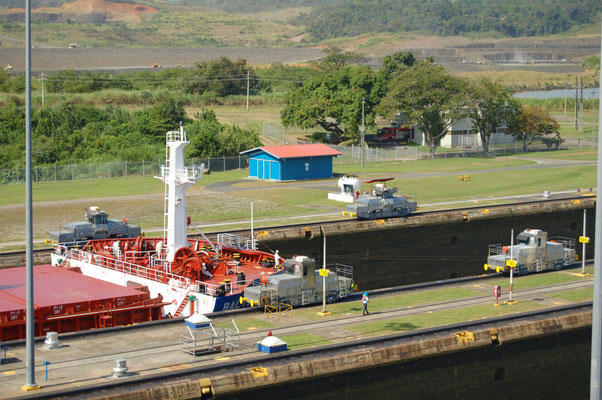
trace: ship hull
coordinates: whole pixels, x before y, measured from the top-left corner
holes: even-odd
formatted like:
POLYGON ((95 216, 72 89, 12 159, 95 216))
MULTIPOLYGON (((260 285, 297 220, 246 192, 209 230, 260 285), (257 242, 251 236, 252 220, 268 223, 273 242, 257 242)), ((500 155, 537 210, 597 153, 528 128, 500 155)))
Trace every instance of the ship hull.
MULTIPOLYGON (((189 290, 178 281, 172 280, 166 283, 160 282, 122 271, 107 268, 84 259, 70 258, 68 267, 80 269, 83 275, 91 277, 125 287, 146 286, 152 298, 160 295, 166 304, 163 308, 164 317, 183 316, 191 316, 194 312, 204 314, 237 309, 248 307, 248 303, 241 304, 240 299, 242 292, 231 291, 223 296, 216 297, 193 290, 189 290), (195 298, 192 306, 187 298, 195 298)), ((60 267, 65 257, 54 253, 51 258, 54 266, 60 267)))

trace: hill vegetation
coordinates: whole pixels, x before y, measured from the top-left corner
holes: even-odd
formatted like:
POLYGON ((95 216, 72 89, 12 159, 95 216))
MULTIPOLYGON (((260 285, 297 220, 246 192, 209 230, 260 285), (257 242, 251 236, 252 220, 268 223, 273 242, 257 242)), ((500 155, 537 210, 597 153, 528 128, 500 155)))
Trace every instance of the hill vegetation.
MULTIPOLYGON (((558 34, 586 29, 598 23, 600 11, 598 0, 509 0, 501 3, 494 0, 311 0, 185 0, 177 2, 153 1, 32 0, 33 18, 36 42, 62 47, 70 43, 91 47, 203 47, 230 46, 279 47, 325 44, 334 39, 361 35, 417 33, 431 35, 451 35, 489 37, 517 37, 558 34)), ((20 38, 24 30, 22 2, 15 0, 0 0, 0 34, 20 38)))
POLYGON ((297 7, 308 7, 323 4, 331 4, 342 3, 344 0, 247 0, 243 1, 237 0, 183 0, 182 3, 189 4, 195 4, 204 6, 210 8, 217 9, 231 13, 252 13, 297 7))
POLYGON ((570 31, 580 25, 596 23, 599 19, 600 5, 598 0, 509 0, 502 2, 494 0, 406 0, 402 2, 391 0, 347 0, 342 2, 324 4, 314 7, 310 13, 300 16, 295 22, 307 26, 307 31, 317 40, 321 40, 343 36, 354 36, 370 32, 417 32, 441 35, 455 35, 476 34, 515 37, 556 34, 570 31))

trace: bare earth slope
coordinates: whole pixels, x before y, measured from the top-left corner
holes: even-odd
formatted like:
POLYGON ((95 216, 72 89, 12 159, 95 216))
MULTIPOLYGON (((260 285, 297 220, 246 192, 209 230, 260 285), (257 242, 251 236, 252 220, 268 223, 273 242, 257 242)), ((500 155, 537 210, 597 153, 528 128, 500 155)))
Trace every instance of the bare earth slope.
MULTIPOLYGON (((61 14, 65 13, 77 15, 94 14, 105 14, 107 17, 107 21, 111 21, 132 22, 132 23, 141 22, 159 10, 152 7, 141 4, 131 3, 120 3, 103 0, 78 0, 78 1, 67 3, 63 3, 60 8, 50 7, 43 7, 32 10, 32 13, 54 13, 61 14)), ((26 10, 20 9, 10 9, 0 13, 5 15, 10 14, 23 14, 26 10)))

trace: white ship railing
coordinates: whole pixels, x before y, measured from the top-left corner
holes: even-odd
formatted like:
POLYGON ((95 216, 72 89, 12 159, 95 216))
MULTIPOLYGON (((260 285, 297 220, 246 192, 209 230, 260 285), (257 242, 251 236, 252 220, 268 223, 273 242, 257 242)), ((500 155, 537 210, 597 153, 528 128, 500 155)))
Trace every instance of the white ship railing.
POLYGON ((187 140, 185 132, 183 130, 181 130, 176 131, 168 131, 166 135, 166 140, 168 143, 171 142, 186 142, 187 140))
MULTIPOLYGON (((234 288, 238 286, 235 274, 233 281, 226 284, 213 284, 188 278, 159 269, 145 267, 126 261, 116 259, 80 250, 72 249, 69 257, 68 249, 64 248, 64 251, 57 249, 57 254, 64 254, 69 258, 73 260, 85 262, 122 273, 128 274, 153 281, 188 290, 213 296, 217 296, 220 292, 219 288, 223 286, 223 294, 234 294, 234 288)), ((259 283, 252 282, 249 286, 254 286, 259 283)), ((158 262, 155 264, 160 267, 161 263, 158 262)))
POLYGON ((232 247, 239 249, 241 249, 242 248, 240 244, 241 240, 240 236, 234 234, 226 233, 221 233, 217 235, 217 241, 221 246, 232 247))
POLYGON ((74 249, 71 256, 73 260, 85 262, 116 271, 136 276, 153 281, 164 283, 168 283, 179 288, 186 288, 192 283, 190 279, 161 270, 157 269, 149 268, 125 261, 88 252, 74 249))

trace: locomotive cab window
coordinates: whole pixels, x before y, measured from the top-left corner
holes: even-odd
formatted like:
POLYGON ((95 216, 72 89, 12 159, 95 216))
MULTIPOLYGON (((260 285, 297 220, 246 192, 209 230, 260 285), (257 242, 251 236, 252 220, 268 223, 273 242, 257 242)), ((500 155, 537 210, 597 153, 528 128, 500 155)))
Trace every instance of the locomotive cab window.
POLYGON ((518 244, 522 244, 527 245, 529 244, 529 237, 521 234, 517 236, 517 240, 518 244))

